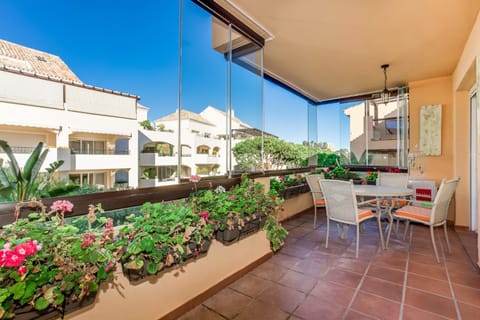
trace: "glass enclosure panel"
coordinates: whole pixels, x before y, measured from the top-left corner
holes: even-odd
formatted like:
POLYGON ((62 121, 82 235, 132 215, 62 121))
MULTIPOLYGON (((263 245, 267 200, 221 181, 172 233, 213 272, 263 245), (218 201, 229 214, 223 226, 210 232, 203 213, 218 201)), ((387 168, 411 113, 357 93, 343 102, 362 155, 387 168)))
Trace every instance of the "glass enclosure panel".
POLYGON ((365 141, 364 128, 364 109, 363 102, 357 102, 355 103, 344 103, 346 104, 335 103, 327 104, 318 106, 317 114, 318 122, 318 137, 317 142, 320 149, 318 152, 319 161, 318 166, 329 166, 336 165, 337 162, 343 164, 350 164, 353 157, 353 163, 358 163, 364 151, 362 140, 365 141), (351 154, 352 146, 356 153, 351 154))
POLYGON ((180 143, 189 146, 180 148, 182 152, 181 163, 181 177, 185 178, 192 174, 206 175, 223 174, 227 173, 226 116, 226 88, 227 79, 226 74, 227 56, 229 45, 229 27, 214 17, 209 13, 195 4, 191 1, 182 1, 182 35, 181 44, 182 48, 181 63, 181 95, 180 100, 181 118, 180 143), (215 148, 218 152, 217 156, 212 156, 211 152, 215 148))
POLYGON ((270 146, 270 150, 278 150, 278 154, 274 159, 279 164, 274 167, 278 169, 299 167, 308 165, 308 153, 309 129, 309 115, 308 104, 306 100, 296 95, 290 91, 270 81, 265 81, 264 85, 265 91, 264 107, 265 113, 265 129, 266 133, 276 136, 278 141, 270 146))
POLYGON ((406 124, 406 117, 405 116, 408 103, 408 99, 406 93, 401 92, 395 100, 391 100, 387 103, 383 103, 373 100, 368 101, 368 129, 369 133, 368 150, 368 164, 373 165, 388 166, 395 167, 399 166, 406 167, 406 132, 405 128, 406 124))
POLYGON ((227 85, 230 89, 229 93, 227 89, 227 107, 230 106, 230 112, 231 118, 227 126, 230 128, 232 149, 231 154, 231 169, 235 172, 247 170, 248 171, 255 171, 267 169, 271 169, 272 164, 268 161, 268 157, 263 157, 262 152, 264 143, 263 120, 263 49, 247 38, 231 28, 231 42, 230 46, 231 52, 230 57, 232 62, 229 65, 231 86, 227 85), (245 150, 242 146, 243 144, 254 142, 258 146, 254 149, 260 153, 255 158, 256 161, 237 150, 245 150), (232 98, 228 102, 229 96, 230 93, 232 98), (239 147, 235 148, 238 143, 239 147))
POLYGON ((390 101, 386 104, 375 100, 352 102, 342 104, 336 103, 318 106, 318 143, 323 149, 318 156, 320 166, 333 165, 331 160, 335 157, 330 154, 335 154, 340 164, 377 166, 406 167, 408 148, 408 89, 400 89, 396 99, 390 101), (326 164, 320 159, 329 159, 326 164))
POLYGON ((302 144, 308 146, 308 160, 306 164, 309 166, 318 166, 318 158, 317 153, 320 149, 317 141, 318 137, 317 114, 317 107, 309 102, 307 107, 308 111, 308 136, 307 143, 302 144))

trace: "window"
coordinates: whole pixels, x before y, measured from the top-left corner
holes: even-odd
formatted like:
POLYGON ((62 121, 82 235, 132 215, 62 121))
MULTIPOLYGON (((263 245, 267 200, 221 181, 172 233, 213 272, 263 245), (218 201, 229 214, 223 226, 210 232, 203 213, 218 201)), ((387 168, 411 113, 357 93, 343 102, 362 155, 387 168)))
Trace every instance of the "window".
POLYGON ((77 140, 70 140, 69 142, 69 146, 72 154, 106 154, 106 142, 104 141, 100 141, 86 140, 81 139, 77 140))
POLYGON ((204 145, 200 146, 198 146, 197 149, 197 154, 209 154, 209 147, 204 145))
MULTIPOLYGON (((368 100, 346 103, 338 103, 319 105, 317 110, 318 124, 318 144, 324 148, 323 153, 335 153, 342 164, 374 166, 406 167, 407 149, 407 131, 408 121, 407 117, 408 97, 405 89, 400 89, 397 98, 385 104, 374 100, 368 100)), ((331 162, 325 165, 332 165, 331 162)))

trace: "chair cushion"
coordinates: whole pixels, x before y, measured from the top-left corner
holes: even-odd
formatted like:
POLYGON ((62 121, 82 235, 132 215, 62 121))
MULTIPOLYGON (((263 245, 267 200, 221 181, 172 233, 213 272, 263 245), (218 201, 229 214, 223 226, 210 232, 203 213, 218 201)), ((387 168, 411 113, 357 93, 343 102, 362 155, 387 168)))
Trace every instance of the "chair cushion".
POLYGON ((399 217, 407 218, 411 218, 422 221, 429 222, 430 222, 431 210, 430 208, 419 207, 415 206, 406 206, 397 210, 394 214, 399 217))
POLYGON ((373 212, 371 210, 367 209, 358 209, 357 215, 358 213, 358 219, 361 220, 368 217, 373 216, 373 212))
POLYGON ((325 206, 325 200, 323 199, 319 199, 315 201, 315 205, 318 206, 325 206))
MULTIPOLYGON (((384 199, 381 203, 381 206, 388 206, 399 207, 404 206, 407 204, 407 200, 403 199, 391 199, 393 200, 388 199, 384 199)), ((371 203, 375 205, 377 204, 377 202, 376 200, 372 200, 371 203)))

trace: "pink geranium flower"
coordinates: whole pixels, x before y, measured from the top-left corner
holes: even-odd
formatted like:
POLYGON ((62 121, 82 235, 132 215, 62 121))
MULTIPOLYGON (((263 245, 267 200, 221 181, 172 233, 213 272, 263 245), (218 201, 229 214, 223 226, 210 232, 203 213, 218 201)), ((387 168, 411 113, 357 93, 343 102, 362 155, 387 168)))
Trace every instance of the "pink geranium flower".
POLYGON ((82 249, 84 249, 93 243, 95 239, 95 235, 94 234, 86 233, 83 235, 84 240, 81 246, 82 249))
POLYGON ((74 206, 70 201, 66 200, 57 200, 51 205, 50 209, 55 211, 68 212, 72 211, 72 210, 74 206))
POLYGON ((191 175, 189 179, 189 181, 193 183, 197 183, 200 182, 201 179, 200 176, 196 175, 191 175))

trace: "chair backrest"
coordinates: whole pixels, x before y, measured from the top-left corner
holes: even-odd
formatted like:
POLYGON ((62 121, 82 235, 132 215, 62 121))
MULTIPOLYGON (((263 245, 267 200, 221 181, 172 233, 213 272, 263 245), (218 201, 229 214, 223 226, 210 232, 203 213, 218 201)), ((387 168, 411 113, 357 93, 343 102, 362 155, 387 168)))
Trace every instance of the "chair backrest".
POLYGON ((443 179, 440 186, 435 198, 432 209, 431 221, 430 222, 434 224, 442 222, 446 220, 448 212, 449 205, 457 186, 460 179, 458 176, 457 178, 449 180, 443 179))
POLYGON ((409 178, 407 173, 399 173, 383 172, 379 172, 378 177, 378 184, 382 186, 386 186, 397 187, 407 188, 408 181, 408 177, 409 178))
POLYGON ((323 195, 318 181, 324 178, 324 174, 311 174, 306 176, 306 180, 311 192, 314 203, 315 204, 317 200, 321 200, 323 199, 323 195))
POLYGON ((319 181, 326 203, 326 212, 328 217, 333 220, 353 224, 358 222, 357 207, 357 202, 352 181, 328 180, 319 180, 319 181))

